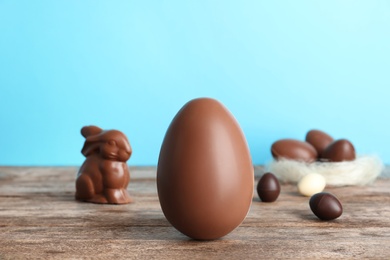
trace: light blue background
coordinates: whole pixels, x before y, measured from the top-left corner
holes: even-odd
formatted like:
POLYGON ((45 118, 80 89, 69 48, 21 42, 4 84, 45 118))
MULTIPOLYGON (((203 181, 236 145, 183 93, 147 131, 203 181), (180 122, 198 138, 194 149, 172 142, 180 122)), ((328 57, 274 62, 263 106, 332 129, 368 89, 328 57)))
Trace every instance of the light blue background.
POLYGON ((129 165, 156 165, 161 143, 166 130, 172 118, 185 102, 196 97, 206 96, 218 99, 235 115, 246 135, 255 164, 263 164, 271 159, 269 148, 275 140, 286 137, 302 139, 310 128, 319 128, 328 132, 336 138, 349 137, 360 154, 378 154, 386 163, 390 163, 390 1, 299 1, 94 1, 34 1, 0 0, 0 165, 80 165, 84 159, 80 152, 84 140, 78 131, 83 125, 95 124, 107 129, 114 128, 123 131, 129 138, 134 151, 129 165))

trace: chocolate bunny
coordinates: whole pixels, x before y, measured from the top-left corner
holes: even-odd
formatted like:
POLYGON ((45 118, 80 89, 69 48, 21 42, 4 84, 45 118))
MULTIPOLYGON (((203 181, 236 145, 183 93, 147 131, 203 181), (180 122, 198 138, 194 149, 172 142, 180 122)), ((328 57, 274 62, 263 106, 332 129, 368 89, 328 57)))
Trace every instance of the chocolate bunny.
POLYGON ((86 158, 77 175, 76 184, 76 200, 85 201, 94 203, 123 204, 131 203, 132 201, 127 191, 127 187, 130 180, 130 173, 126 161, 130 158, 132 151, 131 147, 127 138, 122 132, 115 130, 110 130, 104 131, 100 128, 96 126, 86 126, 81 129, 81 133, 86 139, 81 152, 86 158))

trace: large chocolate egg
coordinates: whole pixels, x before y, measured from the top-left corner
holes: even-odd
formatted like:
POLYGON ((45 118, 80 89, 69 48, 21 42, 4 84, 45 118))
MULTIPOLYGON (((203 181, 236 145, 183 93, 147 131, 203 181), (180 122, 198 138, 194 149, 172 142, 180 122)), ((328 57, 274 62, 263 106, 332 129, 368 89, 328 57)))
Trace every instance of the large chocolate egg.
POLYGON ((208 240, 220 238, 235 229, 245 218, 249 210, 252 201, 254 184, 254 175, 252 163, 246 140, 237 122, 230 112, 218 101, 208 98, 199 98, 188 102, 175 116, 166 133, 161 149, 158 163, 157 176, 157 184, 158 194, 162 210, 168 221, 178 230, 189 237, 200 240, 208 240))
POLYGON ((331 136, 324 132, 319 130, 310 130, 307 134, 305 140, 309 143, 317 150, 319 156, 320 158, 322 154, 325 149, 333 142, 333 138, 331 136))
POLYGON ((309 163, 315 161, 317 158, 318 153, 312 145, 308 143, 297 140, 291 139, 282 139, 273 143, 271 148, 271 152, 274 158, 278 160, 281 159, 286 159, 300 161, 309 163))
POLYGON ((356 159, 356 155, 354 146, 351 142, 345 139, 341 139, 333 142, 323 151, 322 155, 322 159, 332 162, 352 161, 356 159))

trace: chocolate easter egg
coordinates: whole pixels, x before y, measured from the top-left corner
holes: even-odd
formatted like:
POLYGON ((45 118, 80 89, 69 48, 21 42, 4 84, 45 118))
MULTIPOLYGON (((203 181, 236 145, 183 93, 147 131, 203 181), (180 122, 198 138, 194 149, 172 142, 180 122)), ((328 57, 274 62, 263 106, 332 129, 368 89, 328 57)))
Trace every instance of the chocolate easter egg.
POLYGON ((341 139, 336 141, 335 141, 328 146, 324 151, 322 154, 322 159, 332 162, 352 161, 356 159, 355 149, 352 143, 349 141, 345 139, 341 139))
POLYGON ((324 132, 319 130, 310 130, 307 134, 305 140, 313 146, 316 150, 320 158, 323 152, 327 147, 327 146, 333 142, 333 138, 331 136, 324 132))
POLYGON ((333 195, 329 193, 323 192, 322 193, 318 193, 314 195, 310 198, 309 204, 312 211, 319 219, 324 220, 332 220, 337 218, 341 216, 343 211, 343 209, 342 205, 338 199, 333 195))
POLYGON ((282 139, 277 141, 273 144, 271 148, 271 152, 274 158, 278 160, 279 159, 287 159, 305 162, 311 163, 317 159, 317 152, 311 144, 297 140, 291 139, 282 139))
POLYGON ((315 173, 310 173, 301 178, 297 185, 299 193, 305 196, 312 196, 312 195, 323 191, 326 186, 326 179, 321 174, 315 173))
POLYGON ((265 173, 260 179, 257 186, 257 191, 260 199, 264 202, 275 202, 278 197, 280 193, 280 185, 278 180, 274 174, 270 173, 265 173))
POLYGON ((200 240, 209 240, 219 238, 227 234, 240 225, 248 213, 253 196, 254 172, 249 150, 244 136, 237 122, 230 112, 218 101, 208 98, 200 98, 188 102, 175 116, 166 133, 160 152, 157 171, 157 184, 158 194, 162 210, 168 221, 178 230, 189 237, 200 240))

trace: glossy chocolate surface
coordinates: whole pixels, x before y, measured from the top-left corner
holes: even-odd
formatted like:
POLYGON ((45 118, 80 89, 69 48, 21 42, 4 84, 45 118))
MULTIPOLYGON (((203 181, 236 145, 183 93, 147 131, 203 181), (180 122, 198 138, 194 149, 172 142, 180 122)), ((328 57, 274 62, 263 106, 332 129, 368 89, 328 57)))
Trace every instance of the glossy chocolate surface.
POLYGON ((319 130, 310 130, 307 134, 305 140, 309 143, 315 148, 317 152, 319 157, 321 157, 324 150, 332 143, 334 139, 331 136, 324 132, 319 130))
POLYGON ((279 182, 275 175, 271 173, 265 173, 259 180, 258 184, 257 185, 257 192, 261 201, 266 202, 275 202, 279 195, 281 190, 279 182))
POLYGON ((306 162, 310 163, 316 160, 318 155, 316 150, 311 144, 297 140, 291 139, 282 139, 273 143, 271 148, 271 152, 274 158, 278 160, 279 159, 287 159, 299 161, 306 162))
POLYGON ((115 130, 110 130, 104 131, 100 128, 95 126, 86 126, 81 129, 81 133, 86 139, 82 149, 82 153, 86 158, 77 175, 76 184, 76 199, 82 201, 95 203, 118 204, 124 204, 133 202, 127 191, 127 187, 130 180, 130 173, 126 161, 130 158, 132 151, 131 147, 127 138, 122 132, 115 130))
POLYGON ((324 220, 332 220, 337 218, 341 216, 343 211, 343 208, 340 202, 340 201, 333 195, 329 193, 323 192, 322 193, 318 193, 314 195, 310 198, 310 200, 309 204, 312 211, 319 219, 324 220))
POLYGON ((326 148, 322 154, 322 158, 321 159, 332 162, 352 161, 356 159, 355 149, 351 142, 345 139, 340 139, 342 140, 337 140, 332 143, 326 148))
POLYGON ((162 210, 168 221, 178 230, 189 237, 200 240, 208 240, 220 238, 233 230, 243 221, 246 216, 252 201, 254 181, 254 170, 246 140, 236 120, 224 106, 216 100, 208 98, 200 98, 188 102, 175 116, 167 131, 161 148, 157 171, 157 182, 158 194, 162 210))

